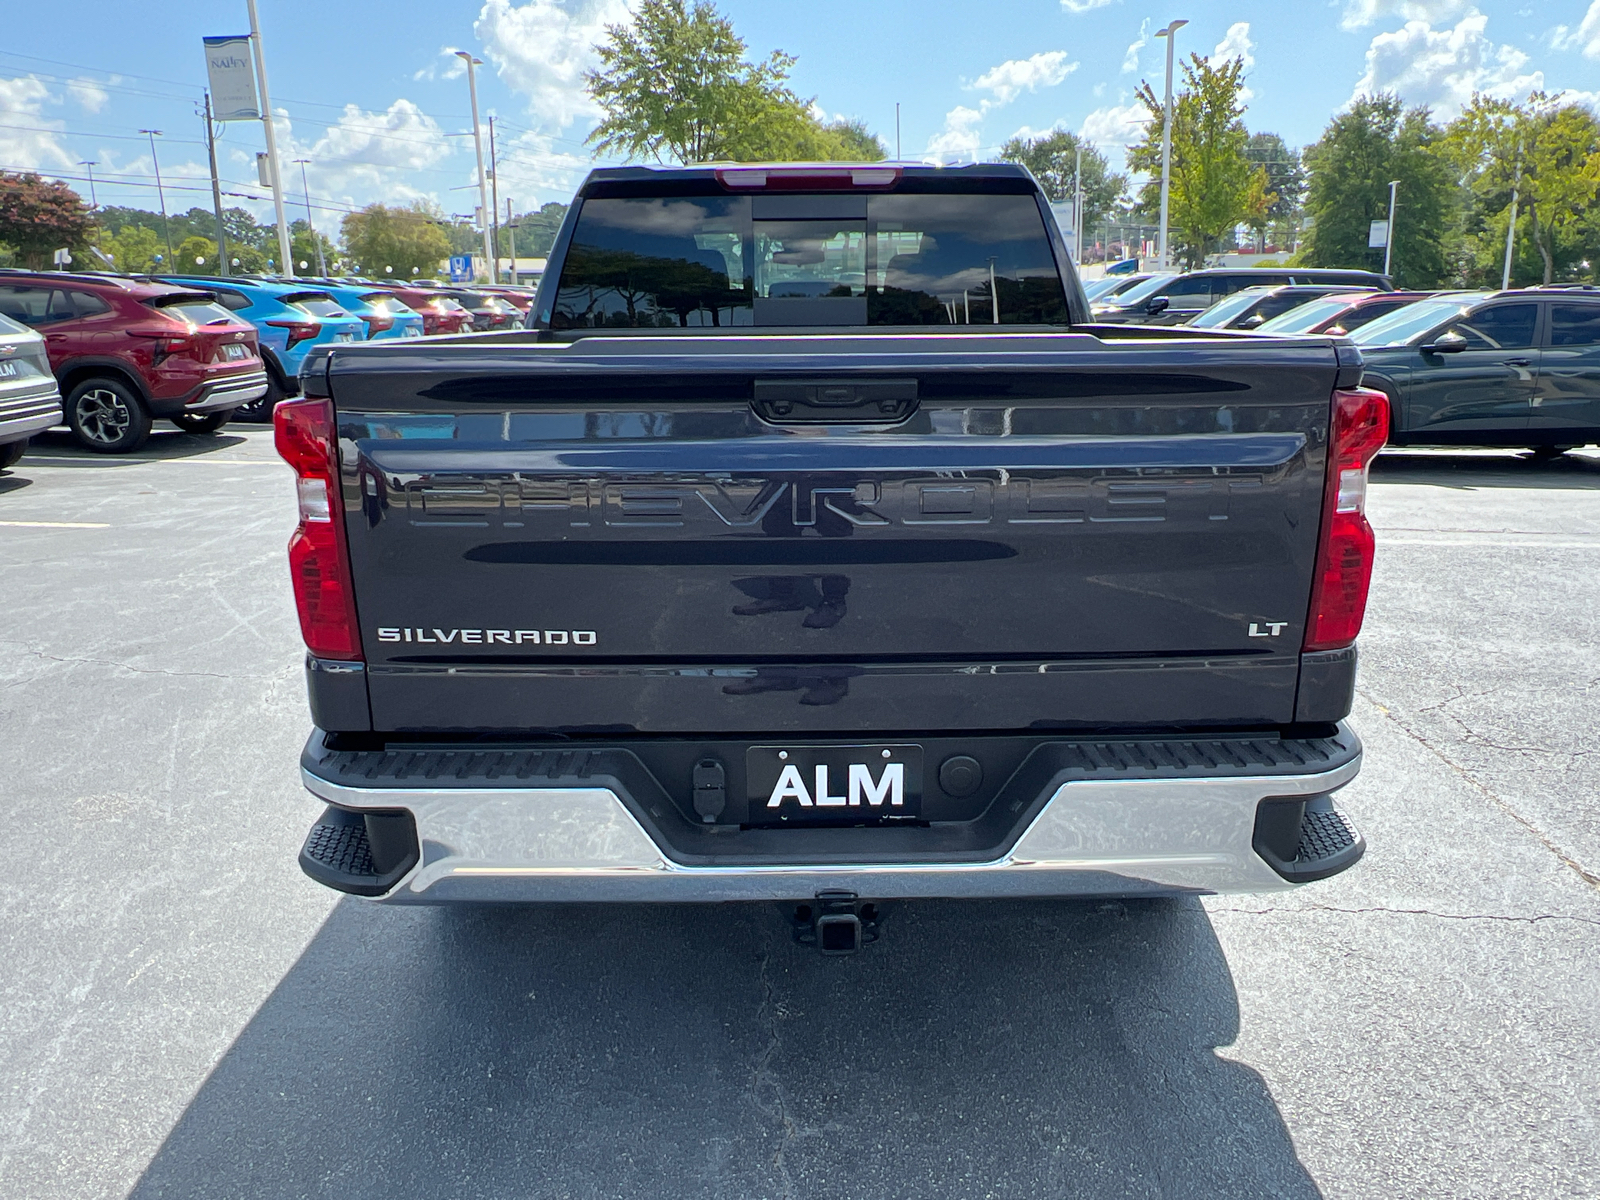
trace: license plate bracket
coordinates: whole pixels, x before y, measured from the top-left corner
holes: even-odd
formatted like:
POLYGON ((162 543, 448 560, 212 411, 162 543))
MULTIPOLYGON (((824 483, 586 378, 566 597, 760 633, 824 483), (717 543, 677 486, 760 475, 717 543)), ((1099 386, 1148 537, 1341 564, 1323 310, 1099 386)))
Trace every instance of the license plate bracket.
POLYGON ((750 824, 783 826, 842 824, 885 824, 919 820, 924 757, 922 745, 903 743, 863 745, 767 745, 746 748, 746 776, 750 824))

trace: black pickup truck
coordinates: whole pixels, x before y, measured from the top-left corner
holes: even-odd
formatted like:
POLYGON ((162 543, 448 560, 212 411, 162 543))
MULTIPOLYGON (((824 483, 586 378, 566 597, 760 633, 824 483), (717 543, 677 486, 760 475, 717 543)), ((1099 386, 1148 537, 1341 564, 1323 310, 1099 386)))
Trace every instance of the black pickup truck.
POLYGON ((1325 877, 1353 864, 1364 845, 1331 799, 1359 771, 1360 744, 1346 725, 1374 542, 1363 511, 1366 471, 1388 428, 1384 395, 1360 388, 1361 361, 1348 341, 1095 325, 1040 188, 1020 167, 613 168, 592 173, 566 217, 526 330, 339 347, 308 362, 304 398, 277 408, 277 444, 298 473, 301 521, 290 548, 315 727, 301 760, 305 784, 325 805, 300 855, 306 873, 333 888, 391 900, 783 900, 827 910, 848 942, 863 899, 1262 890, 1325 877))

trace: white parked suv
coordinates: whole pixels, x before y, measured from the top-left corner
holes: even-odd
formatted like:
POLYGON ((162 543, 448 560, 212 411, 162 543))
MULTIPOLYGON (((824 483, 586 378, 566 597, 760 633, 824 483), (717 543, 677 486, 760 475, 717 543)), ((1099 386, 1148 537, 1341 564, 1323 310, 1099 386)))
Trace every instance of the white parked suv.
POLYGON ((43 336, 31 329, 0 314, 0 470, 10 466, 21 458, 32 435, 61 423, 63 419, 62 399, 48 359, 43 336))

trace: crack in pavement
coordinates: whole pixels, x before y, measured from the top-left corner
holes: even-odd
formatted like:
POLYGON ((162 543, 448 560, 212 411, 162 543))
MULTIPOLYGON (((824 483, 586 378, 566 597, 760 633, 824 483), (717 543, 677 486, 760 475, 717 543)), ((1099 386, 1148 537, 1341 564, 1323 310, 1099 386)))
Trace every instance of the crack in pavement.
POLYGON ((1490 802, 1536 837, 1558 860, 1592 888, 1600 889, 1600 876, 1588 870, 1559 847, 1528 818, 1519 813, 1511 804, 1429 741, 1426 737, 1409 726, 1387 707, 1379 702, 1366 690, 1357 687, 1357 693, 1386 719, 1394 723, 1400 731, 1436 757, 1473 788, 1482 793, 1490 802))
POLYGON ((787 1149, 801 1133, 788 1110, 782 1085, 768 1065, 781 1046, 781 1035, 777 1026, 782 1014, 774 1001, 774 989, 768 973, 772 955, 769 948, 762 952, 759 976, 763 997, 757 1013, 757 1022, 766 1026, 769 1040, 756 1059, 751 1085, 752 1102, 760 1112, 782 1125, 782 1137, 772 1159, 781 1179, 785 1198, 791 1198, 796 1194, 786 1159, 787 1149), (762 1101, 763 1088, 770 1091, 772 1102, 770 1106, 762 1101))
POLYGON ((1251 915, 1263 915, 1317 911, 1354 915, 1377 913, 1426 916, 1443 920, 1468 921, 1489 921, 1534 924, 1544 921, 1567 921, 1600 926, 1600 919, 1567 914, 1542 913, 1530 915, 1476 914, 1446 913, 1428 909, 1396 908, 1385 906, 1374 906, 1354 908, 1322 904, 1309 904, 1305 906, 1253 908, 1232 907, 1226 908, 1207 908, 1207 913, 1224 912, 1251 915))
MULTIPOLYGON (((286 674, 291 668, 287 667, 280 671, 268 674, 223 674, 201 671, 181 671, 162 668, 143 668, 112 660, 83 657, 66 657, 53 655, 23 647, 24 654, 44 661, 67 664, 102 665, 140 674, 155 674, 179 677, 205 677, 227 680, 255 679, 260 680, 275 680, 286 674)), ((22 645, 13 641, 0 644, 22 645)))

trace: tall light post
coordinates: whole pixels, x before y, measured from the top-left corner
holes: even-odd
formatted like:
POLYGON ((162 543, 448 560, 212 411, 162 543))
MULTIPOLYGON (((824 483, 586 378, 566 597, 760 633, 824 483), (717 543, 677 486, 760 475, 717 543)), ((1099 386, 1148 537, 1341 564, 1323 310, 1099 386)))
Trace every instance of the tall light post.
POLYGON ((79 163, 88 169, 88 180, 91 191, 91 206, 94 210, 98 208, 93 173, 93 166, 97 164, 97 160, 84 160, 79 163))
POLYGON ((1384 264, 1384 274, 1389 276, 1394 240, 1398 180, 1389 183, 1390 195, 1384 264))
POLYGON ((167 251, 167 263, 173 263, 173 253, 170 237, 170 228, 164 201, 164 193, 154 138, 162 135, 162 131, 151 129, 140 129, 139 132, 148 135, 149 139, 158 193, 158 198, 163 219, 164 238, 167 251))
POLYGON ((1082 145, 1080 136, 1075 149, 1074 188, 1074 255, 1077 265, 1081 268, 1083 261, 1082 247, 1083 233, 1083 195, 1081 179, 1082 145))
POLYGON ((278 153, 264 61, 264 53, 257 11, 256 0, 247 0, 256 73, 260 91, 261 114, 272 177, 272 189, 279 250, 279 266, 282 274, 292 278, 295 273, 285 211, 278 153))
POLYGON ((480 197, 479 216, 480 229, 482 234, 485 266, 490 267, 493 257, 490 240, 489 227, 490 212, 475 80, 475 66, 482 64, 468 51, 456 51, 456 56, 466 61, 469 85, 480 197))
POLYGON ((1173 100, 1173 78, 1175 33, 1188 22, 1185 18, 1171 22, 1166 28, 1157 32, 1156 36, 1166 39, 1166 68, 1164 109, 1162 139, 1162 172, 1160 196, 1160 217, 1158 254, 1160 267, 1164 268, 1169 265, 1169 244, 1168 239, 1169 219, 1171 135, 1173 100))
POLYGON ((326 277, 328 273, 320 239, 316 236, 309 197, 309 189, 306 173, 306 164, 311 160, 304 158, 293 160, 302 167, 302 173, 303 191, 307 215, 308 231, 317 252, 319 275, 326 277))
POLYGON ((1519 139, 1517 151, 1517 163, 1509 214, 1509 219, 1504 257, 1501 290, 1508 290, 1512 264, 1519 196, 1523 146, 1519 139))

